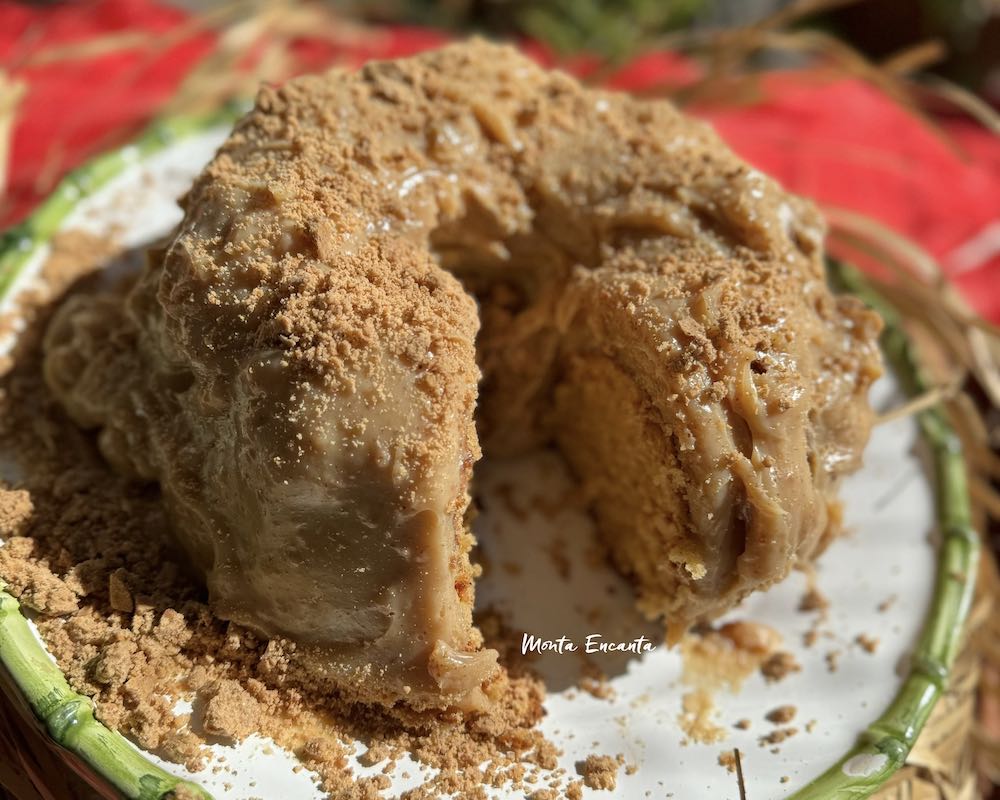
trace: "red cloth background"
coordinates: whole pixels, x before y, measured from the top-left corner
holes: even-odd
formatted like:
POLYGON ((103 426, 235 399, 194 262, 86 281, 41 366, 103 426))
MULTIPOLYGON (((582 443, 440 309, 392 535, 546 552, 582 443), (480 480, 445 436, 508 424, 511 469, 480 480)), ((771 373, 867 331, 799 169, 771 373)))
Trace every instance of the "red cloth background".
MULTIPOLYGON (((824 203, 863 212, 912 238, 933 254, 973 306, 987 318, 1000 323, 1000 140, 969 121, 942 119, 950 143, 868 85, 855 80, 818 81, 812 74, 785 73, 768 76, 760 103, 705 113, 736 151, 792 189, 824 203)), ((32 8, 0 0, 0 67, 28 85, 14 127, 7 192, 0 204, 0 228, 21 219, 65 170, 141 127, 168 98, 185 74, 212 49, 213 36, 191 25, 186 13, 146 0, 105 0, 32 8), (107 54, 54 61, 44 55, 53 44, 81 43, 115 31, 144 31, 156 34, 157 47, 139 46, 107 54)), ((301 41, 298 53, 317 69, 333 59, 352 62, 409 54, 442 43, 446 37, 435 31, 395 27, 334 46, 316 41, 301 41)), ((639 90, 665 80, 681 84, 695 76, 694 66, 668 53, 638 59, 608 79, 614 87, 639 90)), ((582 73, 594 65, 586 59, 576 59, 569 67, 582 73)), ((542 61, 550 60, 539 46, 527 44, 526 49, 542 61)))

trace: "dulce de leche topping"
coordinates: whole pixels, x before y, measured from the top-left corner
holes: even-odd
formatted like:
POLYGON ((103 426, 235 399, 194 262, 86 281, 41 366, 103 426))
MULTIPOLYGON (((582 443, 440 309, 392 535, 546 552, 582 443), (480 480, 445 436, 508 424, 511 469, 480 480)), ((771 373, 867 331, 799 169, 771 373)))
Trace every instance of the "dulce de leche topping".
POLYGON ((616 565, 634 579, 643 612, 666 617, 672 633, 720 613, 814 555, 837 529, 834 494, 839 476, 856 467, 871 423, 865 391, 879 372, 876 318, 851 299, 832 297, 823 281, 820 220, 814 210, 735 158, 709 128, 668 105, 584 88, 564 74, 544 71, 512 49, 473 41, 412 58, 292 80, 280 89, 266 88, 183 200, 184 221, 126 294, 73 297, 51 323, 46 342, 46 380, 78 424, 99 429, 102 452, 119 471, 160 483, 176 536, 206 580, 214 613, 313 650, 317 672, 361 702, 481 708, 499 668, 471 621, 475 569, 469 564, 468 487, 481 436, 488 452, 510 452, 553 441, 591 491, 596 517, 616 565))

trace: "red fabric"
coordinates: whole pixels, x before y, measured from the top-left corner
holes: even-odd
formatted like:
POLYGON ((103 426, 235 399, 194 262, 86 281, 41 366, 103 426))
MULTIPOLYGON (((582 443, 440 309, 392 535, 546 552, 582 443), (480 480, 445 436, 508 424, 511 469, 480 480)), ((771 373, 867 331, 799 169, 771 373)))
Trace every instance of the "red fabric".
POLYGON ((212 38, 204 33, 191 35, 177 28, 186 20, 184 13, 141 0, 113 0, 109 2, 86 2, 32 9, 15 3, 0 2, 0 67, 26 83, 27 91, 17 111, 9 166, 8 187, 0 207, 0 226, 22 217, 67 169, 130 134, 170 97, 182 75, 212 49, 212 38), (136 47, 93 58, 46 62, 35 60, 51 46, 85 42, 98 35, 131 31, 145 31, 159 35, 157 48, 136 47))
POLYGON ((746 159, 796 191, 828 205, 861 212, 912 238, 937 258, 945 271, 982 316, 1000 322, 1000 140, 975 124, 961 120, 941 122, 948 139, 874 89, 860 81, 841 79, 820 84, 792 74, 775 74, 764 81, 765 100, 746 108, 708 114, 722 136, 746 159), (976 239, 983 240, 978 258, 963 257, 960 248, 976 239))
MULTIPOLYGON (((988 318, 1000 323, 1000 141, 971 122, 944 120, 951 144, 865 83, 853 80, 820 81, 814 74, 786 73, 768 76, 762 84, 763 98, 749 106, 706 112, 706 116, 738 152, 794 190, 824 203, 865 213, 912 238, 935 255, 975 308, 988 318)), ((8 189, 0 207, 0 227, 20 219, 64 171, 144 124, 170 95, 187 71, 212 49, 212 35, 195 28, 183 12, 145 0, 98 0, 37 8, 0 0, 0 67, 27 84, 28 92, 20 107, 13 139, 8 189), (156 47, 142 45, 98 56, 47 62, 37 60, 50 45, 85 42, 98 35, 126 31, 155 32, 156 47)), ((441 44, 447 38, 439 32, 413 28, 391 28, 348 37, 338 45, 316 41, 296 42, 296 55, 311 70, 334 61, 358 63, 368 58, 406 55, 441 44)), ((609 86, 639 91, 664 82, 680 86, 696 77, 695 66, 673 54, 661 53, 640 58, 608 77, 609 86)), ((590 73, 597 65, 591 58, 575 58, 561 65, 578 73, 590 73)), ((525 43, 525 50, 549 65, 555 59, 535 43, 525 43)))

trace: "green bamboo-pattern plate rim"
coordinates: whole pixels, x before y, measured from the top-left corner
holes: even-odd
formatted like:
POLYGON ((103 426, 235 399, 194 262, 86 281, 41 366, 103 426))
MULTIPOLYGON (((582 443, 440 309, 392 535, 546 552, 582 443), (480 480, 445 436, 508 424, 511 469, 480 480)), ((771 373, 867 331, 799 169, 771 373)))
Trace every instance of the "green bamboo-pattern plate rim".
MULTIPOLYGON (((930 449, 934 467, 937 496, 936 515, 940 544, 934 593, 930 611, 911 659, 909 673, 899 691, 880 717, 865 729, 853 748, 824 773, 793 796, 791 800, 861 800, 880 788, 904 763, 939 698, 946 690, 951 670, 963 640, 965 622, 973 600, 979 559, 980 539, 972 524, 970 499, 961 442, 940 404, 917 414, 918 427, 930 449), (878 768, 864 768, 882 762, 878 768)), ((830 278, 835 287, 855 295, 881 314, 886 324, 881 337, 881 347, 908 395, 916 396, 933 388, 920 363, 917 351, 904 331, 899 313, 856 269, 842 263, 830 262, 830 278)))
POLYGON ((164 149, 177 141, 215 126, 234 122, 247 108, 246 102, 234 101, 210 113, 194 115, 178 115, 158 120, 128 145, 97 156, 66 175, 47 198, 23 222, 8 229, 0 237, 0 298, 4 297, 34 253, 53 237, 66 217, 80 199, 94 193, 123 172, 125 168, 164 149))
MULTIPOLYGON (((126 797, 141 800, 167 800, 183 788, 189 796, 211 800, 211 796, 196 784, 177 778, 151 762, 118 733, 111 730, 95 719, 92 700, 72 691, 64 675, 32 633, 16 599, 6 592, 6 584, 0 579, 0 661, 53 741, 80 757, 126 797)), ((132 164, 161 151, 181 139, 234 121, 246 107, 243 103, 233 103, 207 114, 170 117, 157 121, 129 145, 98 156, 67 175, 28 218, 0 235, 0 300, 6 295, 32 257, 50 241, 78 201, 105 186, 132 164)))
MULTIPOLYGON (((940 405, 921 412, 917 423, 932 453, 937 491, 937 519, 941 540, 933 602, 905 681, 886 711, 862 733, 855 746, 828 770, 788 800, 861 800, 879 789, 904 762, 938 699, 944 693, 962 638, 963 627, 973 598, 980 541, 971 523, 971 511, 961 444, 940 405), (870 773, 864 765, 879 764, 870 773)), ((0 580, 0 660, 54 741, 83 759, 128 798, 154 800, 171 798, 181 786, 195 796, 211 800, 203 788, 173 776, 148 760, 123 737, 95 720, 91 700, 72 691, 62 673, 33 635, 19 605, 0 580)), ((0 299, 9 290, 30 258, 53 237, 76 203, 122 173, 126 167, 182 139, 236 119, 246 105, 234 102, 211 114, 172 117, 155 122, 133 144, 97 157, 68 175, 30 217, 0 236, 0 299)), ((898 312, 853 267, 830 261, 830 277, 836 287, 852 293, 880 312, 886 324, 880 343, 908 395, 916 395, 930 388, 914 349, 903 330, 898 312)))

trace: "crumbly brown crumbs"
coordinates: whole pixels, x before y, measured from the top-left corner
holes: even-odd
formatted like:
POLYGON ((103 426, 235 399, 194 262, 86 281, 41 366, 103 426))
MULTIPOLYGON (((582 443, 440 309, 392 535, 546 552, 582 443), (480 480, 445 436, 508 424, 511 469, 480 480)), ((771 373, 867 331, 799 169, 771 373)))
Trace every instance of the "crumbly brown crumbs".
POLYGON ((864 651, 870 654, 874 654, 876 652, 880 642, 879 638, 871 636, 867 634, 860 634, 856 636, 855 641, 864 651))
POLYGON ((734 723, 734 728, 741 730, 747 730, 752 726, 751 719, 743 718, 734 723))
POLYGON ((127 572, 120 567, 109 575, 108 582, 109 604, 113 610, 125 613, 132 613, 135 609, 134 597, 128 587, 127 580, 127 572))
POLYGON ((761 667, 761 673, 767 682, 778 682, 784 679, 790 674, 801 671, 801 666, 797 661, 794 655, 787 651, 779 651, 766 660, 761 667))
POLYGON ((783 705, 771 710, 766 716, 766 719, 773 724, 784 724, 793 720, 797 712, 797 708, 792 705, 783 705))
POLYGON ((392 757, 393 751, 385 742, 376 740, 370 743, 366 751, 357 758, 362 765, 370 767, 387 760, 392 757))
POLYGON ((5 491, 4 501, 0 506, 0 532, 5 538, 19 535, 24 525, 30 518, 33 510, 33 506, 30 495, 27 491, 19 489, 5 491))
MULTIPOLYGON (((7 546, 0 548, 0 573, 6 582, 8 591, 24 606, 39 614, 49 617, 67 617, 79 610, 79 598, 68 581, 54 573, 48 558, 33 560, 30 555, 34 549, 34 540, 27 538, 10 540, 7 546)), ((4 492, 0 499, 0 505, 5 505, 9 492, 4 492)))
POLYGON ((596 698, 610 701, 614 700, 616 693, 608 678, 607 674, 595 663, 591 659, 586 659, 583 664, 581 675, 577 683, 578 688, 596 698))
POLYGON ((702 688, 683 694, 682 701, 682 711, 678 717, 678 724, 687 737, 696 742, 704 744, 714 743, 724 740, 727 735, 726 730, 714 722, 715 704, 712 694, 702 688))
POLYGON ((762 624, 748 621, 735 621, 723 625, 719 630, 720 634, 731 641, 738 649, 757 654, 763 654, 770 653, 780 641, 780 635, 774 629, 762 624))
POLYGON ((828 672, 833 673, 837 672, 839 668, 839 662, 842 654, 842 650, 831 650, 826 653, 824 657, 828 672))
POLYGON ((805 613, 814 612, 825 612, 829 607, 829 599, 816 588, 809 588, 802 596, 799 603, 798 610, 805 613))
POLYGON ((709 629, 693 631, 681 640, 681 652, 684 668, 683 679, 686 685, 710 689, 725 688, 734 692, 739 690, 745 680, 762 666, 781 643, 781 635, 769 626, 747 621, 729 622, 717 630, 709 629))
POLYGON ((621 756, 616 757, 592 754, 577 765, 577 770, 587 787, 597 790, 614 790, 617 785, 617 774, 623 760, 621 756))
POLYGON ((725 768, 729 773, 736 773, 736 758, 734 750, 723 750, 719 755, 717 760, 719 765, 725 768))
POLYGON ((878 604, 877 609, 878 613, 885 613, 889 611, 898 599, 897 594, 892 594, 878 604))
POLYGON ((546 770, 555 771, 559 769, 558 764, 558 757, 562 753, 561 749, 548 740, 542 739, 536 743, 535 749, 526 756, 526 759, 532 763, 536 764, 546 770))
POLYGON ((800 731, 795 727, 779 728, 757 738, 759 746, 764 747, 771 745, 777 745, 794 736, 800 731))
POLYGON ((220 680, 199 691, 197 696, 204 704, 204 728, 208 734, 232 741, 241 741, 263 727, 261 705, 242 684, 234 680, 220 680))

